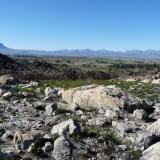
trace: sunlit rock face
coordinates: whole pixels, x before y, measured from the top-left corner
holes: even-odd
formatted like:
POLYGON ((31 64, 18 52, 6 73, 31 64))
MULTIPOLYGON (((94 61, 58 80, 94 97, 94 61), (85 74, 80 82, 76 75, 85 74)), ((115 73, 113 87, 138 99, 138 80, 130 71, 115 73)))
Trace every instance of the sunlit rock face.
POLYGON ((135 106, 135 110, 140 103, 140 101, 139 99, 124 92, 119 88, 115 86, 111 85, 110 86, 96 85, 89 85, 87 86, 86 86, 74 88, 67 90, 62 93, 62 99, 67 102, 70 106, 74 108, 77 107, 85 108, 88 107, 100 109, 101 108, 110 108, 114 110, 120 110, 118 109, 123 108, 130 109, 127 107, 131 107, 135 106))

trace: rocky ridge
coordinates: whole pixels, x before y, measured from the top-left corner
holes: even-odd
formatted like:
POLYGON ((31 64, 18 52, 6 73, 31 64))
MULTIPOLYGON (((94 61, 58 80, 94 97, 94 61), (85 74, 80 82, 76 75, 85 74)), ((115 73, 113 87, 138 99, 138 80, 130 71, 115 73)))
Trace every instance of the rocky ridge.
POLYGON ((6 76, 6 81, 1 82, 0 91, 0 146, 1 150, 0 155, 0 159, 43 159, 68 160, 72 159, 76 160, 83 159, 89 160, 106 159, 106 160, 113 159, 117 160, 120 159, 126 160, 131 159, 152 160, 160 156, 158 151, 160 138, 160 121, 159 117, 160 113, 159 104, 151 102, 145 99, 143 100, 124 92, 120 88, 113 86, 92 85, 74 88, 66 90, 62 88, 51 87, 41 88, 40 87, 38 82, 27 82, 23 84, 15 83, 8 83, 7 78, 12 79, 6 76), (33 88, 32 92, 28 92, 29 88, 33 88), (21 87, 21 91, 17 89, 21 87))

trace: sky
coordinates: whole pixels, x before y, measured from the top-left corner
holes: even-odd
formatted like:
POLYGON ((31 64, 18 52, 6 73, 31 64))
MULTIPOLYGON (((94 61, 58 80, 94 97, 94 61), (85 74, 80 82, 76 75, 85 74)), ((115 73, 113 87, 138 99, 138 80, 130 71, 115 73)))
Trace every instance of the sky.
POLYGON ((8 47, 18 49, 29 49, 48 50, 71 49, 97 49, 120 50, 122 51, 136 49, 160 49, 160 0, 0 0, 0 42, 3 43, 8 47))

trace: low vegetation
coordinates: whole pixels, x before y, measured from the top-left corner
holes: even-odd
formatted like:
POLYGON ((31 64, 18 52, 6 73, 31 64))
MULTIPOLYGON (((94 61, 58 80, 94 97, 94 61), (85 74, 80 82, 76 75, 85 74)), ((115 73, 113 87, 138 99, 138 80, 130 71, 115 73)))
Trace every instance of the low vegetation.
POLYGON ((92 79, 90 80, 98 79, 96 80, 115 79, 123 79, 129 76, 139 76, 149 74, 154 74, 158 73, 160 69, 160 65, 159 61, 150 60, 144 61, 146 60, 139 60, 119 59, 121 60, 116 59, 98 58, 76 57, 45 57, 23 56, 19 56, 10 58, 1 54, 0 57, 1 60, 0 67, 4 69, 0 71, 0 75, 6 73, 10 73, 14 74, 18 78, 24 80, 50 80, 54 79, 61 80, 73 80, 78 79, 85 80, 92 79))
POLYGON ((71 88, 78 87, 91 84, 106 85, 115 85, 119 87, 124 91, 132 94, 140 98, 146 98, 152 100, 157 100, 159 99, 160 91, 160 85, 158 84, 145 83, 137 81, 131 82, 115 80, 64 80, 60 81, 56 80, 46 80, 44 81, 40 81, 40 87, 44 88, 45 86, 54 87, 60 87, 66 89, 71 88))

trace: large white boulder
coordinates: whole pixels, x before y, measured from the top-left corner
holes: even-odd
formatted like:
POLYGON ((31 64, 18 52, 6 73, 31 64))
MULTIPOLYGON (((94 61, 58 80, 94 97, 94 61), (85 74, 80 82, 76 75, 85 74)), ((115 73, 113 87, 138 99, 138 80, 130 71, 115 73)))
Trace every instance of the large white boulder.
POLYGON ((153 123, 149 126, 148 126, 146 130, 149 132, 158 136, 160 136, 160 118, 155 122, 153 123))
POLYGON ((100 109, 101 108, 110 108, 114 110, 119 110, 119 108, 121 108, 130 107, 126 109, 131 109, 132 107, 136 109, 135 106, 139 105, 139 99, 124 92, 119 88, 115 86, 111 85, 110 86, 96 85, 89 85, 87 86, 79 87, 66 90, 62 92, 62 100, 66 101, 69 105, 72 108, 79 107, 84 108, 88 107, 100 109))
POLYGON ((142 157, 139 159, 142 160, 160 160, 160 142, 157 143, 151 146, 147 149, 144 151, 143 150, 142 157))
POLYGON ((70 143, 62 136, 59 137, 59 138, 55 140, 54 145, 53 156, 55 159, 56 160, 63 160, 61 159, 65 160, 69 160, 71 156, 71 152, 70 143))
POLYGON ((81 160, 79 159, 84 160, 87 158, 85 158, 86 152, 85 147, 81 144, 74 141, 68 137, 64 136, 61 136, 55 140, 54 143, 53 158, 56 160, 69 160, 74 159, 79 160, 77 159, 81 160))
POLYGON ((74 120, 70 119, 65 121, 64 121, 54 126, 53 127, 51 131, 51 134, 54 135, 52 136, 63 135, 64 131, 67 131, 68 129, 69 133, 70 134, 71 134, 75 132, 77 129, 78 131, 78 126, 76 125, 74 120))

